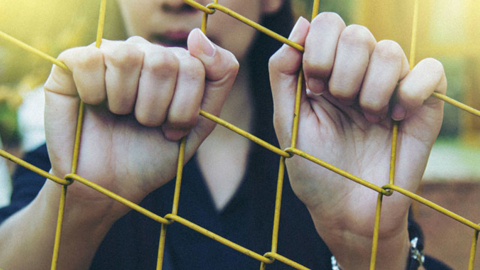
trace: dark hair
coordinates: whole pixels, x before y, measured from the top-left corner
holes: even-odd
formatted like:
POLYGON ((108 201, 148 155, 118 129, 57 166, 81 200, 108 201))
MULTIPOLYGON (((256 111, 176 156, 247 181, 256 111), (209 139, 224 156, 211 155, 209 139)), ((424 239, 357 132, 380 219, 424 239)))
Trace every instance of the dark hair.
MULTIPOLYGON (((283 44, 273 38, 262 33, 257 34, 249 53, 247 59, 250 70, 251 86, 254 103, 254 124, 253 128, 255 135, 271 143, 277 142, 273 129, 273 102, 270 87, 268 67, 268 60, 283 44)), ((290 0, 285 0, 280 10, 273 14, 265 15, 261 22, 263 26, 287 38, 294 24, 294 18, 290 0)))

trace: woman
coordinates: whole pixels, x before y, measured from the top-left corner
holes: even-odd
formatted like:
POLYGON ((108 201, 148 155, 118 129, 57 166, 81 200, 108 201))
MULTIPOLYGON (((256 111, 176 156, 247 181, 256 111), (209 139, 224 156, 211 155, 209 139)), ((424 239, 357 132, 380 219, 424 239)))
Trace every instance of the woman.
MULTIPOLYGON (((52 174, 62 177, 70 171, 77 108, 80 98, 87 104, 77 173, 132 201, 160 214, 170 212, 172 188, 179 139, 187 135, 186 159, 190 161, 185 168, 179 215, 259 253, 269 251, 277 162, 276 156, 250 142, 198 115, 200 108, 274 143, 271 121, 271 109, 268 85, 254 75, 265 75, 265 66, 272 47, 251 29, 225 15, 215 14, 209 19, 208 38, 195 28, 200 25, 201 13, 178 0, 118 0, 128 34, 133 37, 123 42, 105 40, 100 49, 90 46, 67 50, 58 57, 72 70, 73 76, 54 66, 45 86, 47 106, 45 116, 48 151, 52 174)), ((276 136, 282 149, 289 146, 297 72, 303 63, 307 88, 302 98, 298 147, 343 169, 380 186, 387 183, 392 119, 401 121, 396 179, 398 185, 414 191, 418 187, 430 149, 438 133, 442 117, 443 102, 428 98, 433 91, 446 92, 446 82, 442 65, 431 58, 421 62, 410 72, 406 58, 399 45, 391 41, 377 42, 366 28, 354 25, 347 27, 337 14, 322 13, 311 23, 300 17, 290 35, 290 39, 305 46, 304 54, 284 45, 272 56, 269 66, 276 136)), ((292 157, 287 163, 291 189, 287 186, 284 194, 278 253, 314 269, 331 269, 332 253, 342 269, 366 269, 369 265, 376 194, 299 157, 292 157)), ((159 225, 116 202, 75 182, 69 187, 58 269, 153 269, 157 252, 159 225)), ((39 190, 38 196, 19 202, 17 208, 24 208, 4 221, 0 227, 0 267, 8 269, 45 269, 49 267, 60 187, 48 180, 39 190)), ((168 228, 165 269, 248 269, 258 267, 259 263, 177 224, 168 228)), ((410 200, 395 193, 385 201, 377 261, 377 269, 405 269, 412 266, 407 216, 410 200)), ((279 21, 292 17, 288 0, 224 0, 222 4, 285 35, 279 21)), ((268 269, 284 269, 285 265, 276 263, 268 269)), ((17 201, 13 200, 12 206, 3 212, 12 212, 17 201)), ((21 186, 13 195, 22 193, 21 186)))

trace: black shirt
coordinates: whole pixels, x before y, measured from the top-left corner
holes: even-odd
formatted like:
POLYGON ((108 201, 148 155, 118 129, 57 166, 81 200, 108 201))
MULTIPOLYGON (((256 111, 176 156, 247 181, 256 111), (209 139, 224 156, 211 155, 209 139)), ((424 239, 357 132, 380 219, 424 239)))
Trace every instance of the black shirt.
MULTIPOLYGON (((247 171, 241 185, 232 199, 222 211, 217 211, 212 200, 205 182, 194 158, 185 165, 180 198, 178 215, 198 225, 261 255, 270 251, 271 245, 276 186, 279 160, 278 156, 258 146, 252 146, 247 171)), ((115 223, 100 246, 93 260, 91 269, 155 269, 156 265, 161 224, 150 219, 135 211, 131 211, 115 223)), ((164 265, 164 270, 205 269, 259 269, 260 262, 219 243, 180 224, 174 223, 168 226, 166 242, 164 265)), ((330 259, 331 255, 327 247, 317 233, 310 216, 304 205, 295 196, 286 178, 283 193, 278 248, 278 253, 311 269, 331 269, 330 259)), ((10 206, 0 209, 0 223, 11 215, 27 205, 33 200, 45 182, 44 178, 20 166, 14 174, 12 201, 10 206)), ((150 194, 142 201, 141 206, 157 214, 163 216, 171 211, 175 181, 171 182, 150 194)), ((45 145, 27 154, 24 159, 48 172, 50 165, 45 145)), ((442 264, 428 258, 426 264, 427 269, 447 269, 442 264)), ((293 269, 280 262, 275 262, 266 269, 293 269)))

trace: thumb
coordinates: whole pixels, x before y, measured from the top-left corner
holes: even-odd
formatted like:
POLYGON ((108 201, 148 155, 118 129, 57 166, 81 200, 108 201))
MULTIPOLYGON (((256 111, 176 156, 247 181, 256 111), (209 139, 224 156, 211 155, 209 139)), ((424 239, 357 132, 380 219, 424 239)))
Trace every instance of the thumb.
POLYGON ((203 33, 200 29, 196 28, 190 34, 188 38, 187 44, 191 55, 199 59, 205 67, 206 81, 204 100, 202 104, 202 108, 207 111, 216 115, 219 115, 224 102, 232 86, 238 72, 239 64, 234 55, 230 52, 212 43, 203 33))
MULTIPOLYGON (((199 59, 204 65, 206 78, 204 95, 201 106, 202 109, 214 115, 219 116, 224 103, 229 92, 235 80, 239 67, 239 63, 232 53, 212 43, 200 29, 196 28, 191 31, 187 41, 188 49, 191 55, 199 59)), ((215 123, 207 119, 201 118, 198 123, 199 130, 206 130, 207 134, 214 128, 215 123)))
MULTIPOLYGON (((303 53, 285 44, 271 57, 269 63, 270 79, 274 104, 274 121, 277 132, 290 129, 292 124, 295 104, 296 89, 299 70, 300 70, 303 57, 303 53)), ((303 46, 309 31, 310 24, 305 18, 300 17, 294 27, 290 35, 289 40, 298 43, 303 46)))

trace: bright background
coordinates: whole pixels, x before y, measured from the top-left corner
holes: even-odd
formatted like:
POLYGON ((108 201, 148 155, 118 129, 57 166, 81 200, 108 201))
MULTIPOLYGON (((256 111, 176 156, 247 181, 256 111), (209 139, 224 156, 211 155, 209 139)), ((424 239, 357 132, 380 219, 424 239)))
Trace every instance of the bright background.
MULTIPOLYGON (((448 80, 448 96, 480 109, 480 0, 421 0, 419 8, 419 27, 416 60, 434 56, 444 64, 448 80)), ((448 104, 445 107, 445 118, 440 137, 434 147, 420 191, 421 195, 475 222, 480 222, 480 124, 480 120, 448 104)), ((43 95, 40 87, 47 77, 51 67, 50 63, 0 40, 0 128, 0 136, 4 148, 20 157, 23 152, 35 147, 43 142, 43 95)), ((66 48, 93 43, 95 39, 99 0, 44 0, 40 1, 24 0, 0 0, 0 30, 5 32, 55 57, 66 48)), ((373 32, 377 39, 392 39, 398 41, 408 55, 410 50, 413 8, 413 0, 320 0, 321 11, 333 11, 339 13, 349 24, 354 23, 365 25, 373 32)), ((432 254, 450 264, 456 269, 467 269, 472 230, 422 206, 415 204, 413 208, 417 219, 422 225, 427 237, 427 253, 432 254)), ((121 21, 114 0, 108 1, 105 35, 107 39, 125 39, 121 21)), ((12 164, 0 159, 0 205, 8 203, 9 185, 9 174, 13 169, 12 164)), ((297 14, 309 18, 312 0, 293 0, 297 14)), ((478 258, 475 269, 480 269, 478 258)))

